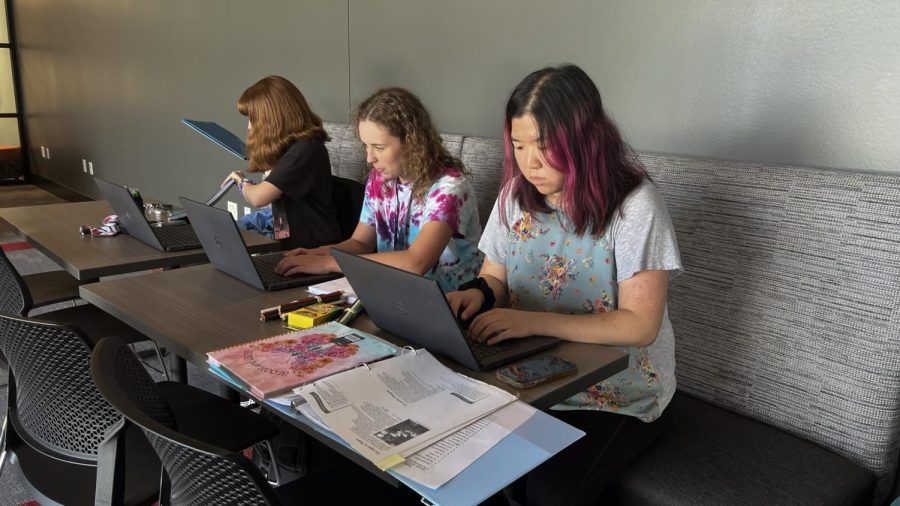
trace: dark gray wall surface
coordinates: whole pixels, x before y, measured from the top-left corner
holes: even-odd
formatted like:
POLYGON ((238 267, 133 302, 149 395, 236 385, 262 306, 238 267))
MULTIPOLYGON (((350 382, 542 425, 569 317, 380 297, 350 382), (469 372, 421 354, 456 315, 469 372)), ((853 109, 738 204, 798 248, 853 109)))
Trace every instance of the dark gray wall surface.
POLYGON ((295 81, 326 120, 348 122, 350 109, 379 86, 406 86, 422 96, 441 131, 499 137, 504 102, 514 85, 530 71, 544 65, 570 61, 583 66, 598 84, 609 111, 637 150, 693 156, 891 172, 900 172, 900 2, 858 0, 744 1, 579 1, 509 0, 440 2, 416 0, 261 0, 250 2, 235 0, 14 0, 19 35, 26 114, 36 173, 95 196, 90 179, 81 172, 81 158, 93 160, 98 175, 141 186, 145 193, 172 200, 178 193, 203 199, 229 170, 242 164, 177 122, 184 116, 216 120, 243 136, 246 124, 233 107, 242 89, 266 74, 279 73, 295 81), (40 159, 39 145, 51 147, 52 160, 40 159))
POLYGON ((203 200, 211 195, 230 170, 244 168, 245 164, 179 122, 184 117, 216 121, 243 137, 246 132, 246 119, 237 112, 236 101, 244 89, 269 73, 283 75, 299 86, 319 115, 348 122, 347 4, 325 0, 270 0, 249 2, 241 0, 52 0, 14 2, 21 55, 24 96, 34 172, 89 195, 99 196, 91 178, 82 172, 82 158, 94 162, 95 175, 139 187, 146 194, 177 202, 178 194, 203 200), (39 145, 51 148, 51 160, 41 159, 39 145))
POLYGON ((351 96, 358 101, 381 85, 400 84, 418 92, 444 131, 500 137, 503 108, 510 92, 527 73, 548 64, 576 62, 598 83, 605 105, 637 150, 702 157, 882 171, 900 171, 900 25, 900 1, 871 2, 862 0, 740 1, 695 0, 691 1, 644 0, 630 1, 460 0, 439 6, 418 0, 367 1, 350 0, 351 96))

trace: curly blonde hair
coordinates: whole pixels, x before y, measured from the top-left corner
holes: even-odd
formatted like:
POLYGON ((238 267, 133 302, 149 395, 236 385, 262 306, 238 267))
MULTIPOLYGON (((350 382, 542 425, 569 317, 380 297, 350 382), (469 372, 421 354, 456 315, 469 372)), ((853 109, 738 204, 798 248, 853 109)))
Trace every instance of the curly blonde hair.
POLYGON ((313 138, 327 141, 328 137, 321 120, 310 108, 305 98, 298 88, 285 78, 273 75, 262 79, 245 90, 240 97, 237 106, 240 113, 249 118, 252 127, 248 135, 246 150, 249 160, 248 172, 260 172, 272 169, 287 149, 298 139, 313 138))
POLYGON ((401 162, 405 172, 404 177, 412 182, 412 194, 415 199, 421 200, 435 181, 443 175, 447 169, 455 169, 463 174, 467 173, 463 164, 460 160, 450 155, 433 125, 429 114, 417 96, 405 89, 393 87, 380 89, 360 104, 355 115, 355 124, 358 130, 360 121, 372 121, 387 130, 389 134, 400 139, 403 147, 401 162))

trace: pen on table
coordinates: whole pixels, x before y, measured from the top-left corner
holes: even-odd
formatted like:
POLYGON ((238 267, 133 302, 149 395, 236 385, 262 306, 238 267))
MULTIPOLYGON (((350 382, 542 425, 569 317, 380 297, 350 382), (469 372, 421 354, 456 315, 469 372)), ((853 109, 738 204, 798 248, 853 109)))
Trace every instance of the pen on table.
POLYGON ((345 325, 349 325, 363 308, 361 300, 357 299, 350 307, 344 310, 343 314, 338 321, 340 323, 345 325))
POLYGON ((317 303, 332 302, 340 299, 343 294, 342 290, 314 296, 292 301, 273 307, 260 310, 260 321, 265 322, 265 321, 276 320, 280 318, 282 314, 288 312, 317 303))

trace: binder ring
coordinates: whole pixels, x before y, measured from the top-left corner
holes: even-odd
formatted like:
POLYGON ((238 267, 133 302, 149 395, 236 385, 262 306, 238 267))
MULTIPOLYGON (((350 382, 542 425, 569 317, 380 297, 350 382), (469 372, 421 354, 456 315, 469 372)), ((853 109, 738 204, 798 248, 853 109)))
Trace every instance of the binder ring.
POLYGON ((408 345, 401 348, 401 352, 400 354, 401 356, 405 354, 406 352, 410 352, 415 356, 417 356, 417 350, 414 349, 412 345, 408 345))
POLYGON ((367 369, 367 370, 371 370, 368 364, 369 363, 363 363, 359 365, 358 364, 357 368, 361 368, 363 367, 367 369))

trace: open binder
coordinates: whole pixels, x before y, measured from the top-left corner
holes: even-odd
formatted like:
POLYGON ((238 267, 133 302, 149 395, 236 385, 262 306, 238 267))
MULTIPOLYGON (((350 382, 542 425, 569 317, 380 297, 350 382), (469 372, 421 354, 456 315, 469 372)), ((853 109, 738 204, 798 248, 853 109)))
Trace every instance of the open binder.
MULTIPOLYGON (((539 465, 563 449, 584 436, 583 432, 539 410, 528 419, 449 481, 435 490, 404 476, 395 469, 387 469, 387 473, 406 485, 432 504, 478 504, 539 465)), ((266 399, 263 404, 272 410, 279 412, 307 432, 314 433, 352 451, 352 447, 335 433, 322 427, 290 406, 266 399)), ((211 372, 232 385, 241 388, 229 378, 212 368, 211 372)))

